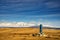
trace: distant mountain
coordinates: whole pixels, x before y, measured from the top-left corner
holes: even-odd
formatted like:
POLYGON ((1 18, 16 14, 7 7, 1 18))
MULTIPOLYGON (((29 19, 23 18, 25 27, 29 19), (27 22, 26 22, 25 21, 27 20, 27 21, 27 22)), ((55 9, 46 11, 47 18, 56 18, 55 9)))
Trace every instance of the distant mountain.
MULTIPOLYGON (((43 27, 43 29, 60 29, 60 28, 50 27, 43 27)), ((38 28, 40 26, 30 26, 33 28, 38 28)))
MULTIPOLYGON (((29 27, 0 27, 1 28, 38 28, 40 26, 31 26, 29 27)), ((43 29, 60 29, 60 28, 50 27, 45 27, 47 26, 43 27, 43 29)))
POLYGON ((60 28, 48 27, 42 27, 45 29, 60 29, 60 28))

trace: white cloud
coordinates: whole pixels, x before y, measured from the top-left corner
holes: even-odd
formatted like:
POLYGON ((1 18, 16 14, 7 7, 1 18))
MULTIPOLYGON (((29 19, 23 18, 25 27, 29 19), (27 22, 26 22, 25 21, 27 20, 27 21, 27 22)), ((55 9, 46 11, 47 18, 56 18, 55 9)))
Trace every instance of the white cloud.
MULTIPOLYGON (((40 22, 35 23, 37 22, 3 22, 1 23, 0 21, 0 27, 28 27, 33 26, 40 25, 40 22)), ((44 25, 42 26, 47 26, 48 27, 49 26, 50 28, 50 25, 48 25, 41 23, 44 25)))
POLYGON ((36 24, 31 22, 32 23, 22 22, 2 22, 1 24, 0 22, 0 27, 25 27, 36 26, 36 24))
POLYGON ((56 27, 60 28, 60 24, 59 26, 60 22, 56 24, 55 23, 57 22, 52 23, 54 22, 46 22, 48 21, 44 22, 38 22, 32 21, 30 22, 0 22, 0 27, 26 27, 39 26, 41 23, 43 26, 44 27, 56 27))

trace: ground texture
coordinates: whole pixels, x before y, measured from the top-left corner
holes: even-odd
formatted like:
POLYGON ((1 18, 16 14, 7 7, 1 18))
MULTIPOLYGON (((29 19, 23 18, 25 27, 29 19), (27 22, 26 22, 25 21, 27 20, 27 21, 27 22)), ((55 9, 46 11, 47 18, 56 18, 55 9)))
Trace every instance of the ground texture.
POLYGON ((43 34, 46 35, 48 36, 40 36, 34 35, 33 37, 33 34, 38 34, 39 32, 39 28, 0 28, 0 40, 60 40, 60 30, 50 29, 43 29, 43 34))

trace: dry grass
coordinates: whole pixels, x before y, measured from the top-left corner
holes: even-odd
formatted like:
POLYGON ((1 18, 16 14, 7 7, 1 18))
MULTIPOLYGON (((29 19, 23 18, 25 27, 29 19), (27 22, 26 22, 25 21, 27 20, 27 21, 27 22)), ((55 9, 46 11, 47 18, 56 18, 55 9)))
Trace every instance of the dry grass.
POLYGON ((39 33, 39 29, 37 28, 0 28, 0 40, 60 40, 60 30, 56 30, 48 29, 43 29, 44 34, 48 35, 46 37, 44 36, 32 36, 32 34, 37 33, 39 33))

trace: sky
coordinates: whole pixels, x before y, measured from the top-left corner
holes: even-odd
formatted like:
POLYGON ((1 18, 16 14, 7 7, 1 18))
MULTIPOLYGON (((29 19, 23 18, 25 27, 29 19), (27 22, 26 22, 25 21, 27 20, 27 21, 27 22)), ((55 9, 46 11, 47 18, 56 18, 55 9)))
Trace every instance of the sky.
POLYGON ((35 26, 41 24, 43 24, 43 26, 51 27, 55 27, 60 28, 60 0, 0 0, 0 27, 24 27, 35 26))

